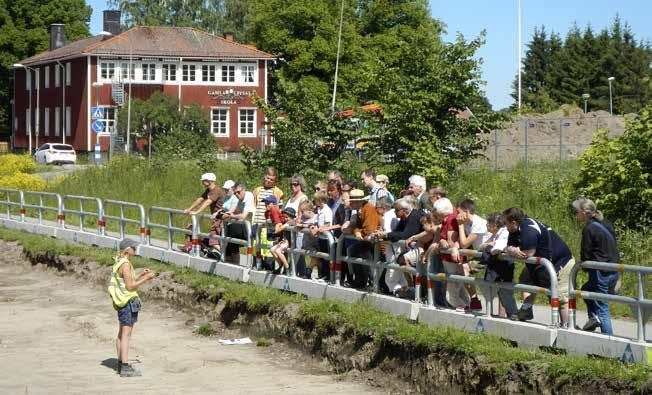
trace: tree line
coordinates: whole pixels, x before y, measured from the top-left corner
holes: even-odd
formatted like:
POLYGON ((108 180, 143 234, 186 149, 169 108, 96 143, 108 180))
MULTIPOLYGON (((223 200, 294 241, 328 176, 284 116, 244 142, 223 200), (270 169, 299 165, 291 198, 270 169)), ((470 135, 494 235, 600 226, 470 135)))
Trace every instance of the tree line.
MULTIPOLYGON (((564 104, 585 105, 581 96, 587 92, 590 96, 588 103, 589 110, 602 110, 609 111, 609 77, 615 77, 612 82, 613 108, 615 114, 622 114, 636 112, 652 99, 652 48, 649 40, 637 40, 629 25, 616 16, 610 27, 596 33, 590 25, 582 30, 574 23, 564 39, 557 33, 553 32, 549 34, 544 25, 535 29, 532 39, 527 45, 522 72, 522 102, 526 109, 538 112, 549 112, 564 104)), ((518 83, 514 80, 512 96, 516 102, 518 96, 518 83)))

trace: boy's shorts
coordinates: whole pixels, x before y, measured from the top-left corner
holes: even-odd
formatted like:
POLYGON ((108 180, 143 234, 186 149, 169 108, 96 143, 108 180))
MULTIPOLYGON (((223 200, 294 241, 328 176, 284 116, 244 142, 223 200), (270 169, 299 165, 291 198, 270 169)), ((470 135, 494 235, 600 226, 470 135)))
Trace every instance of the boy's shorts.
POLYGON ((117 310, 120 325, 127 326, 133 326, 137 322, 138 316, 139 311, 141 307, 141 303, 139 298, 133 298, 123 307, 117 310))

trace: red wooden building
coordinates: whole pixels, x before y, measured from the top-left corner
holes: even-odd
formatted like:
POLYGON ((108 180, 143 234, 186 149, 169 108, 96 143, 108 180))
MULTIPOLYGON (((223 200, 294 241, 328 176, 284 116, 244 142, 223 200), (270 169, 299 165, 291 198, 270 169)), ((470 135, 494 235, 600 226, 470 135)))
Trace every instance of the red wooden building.
POLYGON ((63 39, 65 25, 51 25, 50 50, 23 60, 14 66, 15 74, 12 135, 14 149, 35 149, 46 142, 71 143, 77 151, 91 151, 98 140, 106 150, 110 130, 115 130, 117 106, 127 105, 129 89, 133 98, 145 99, 155 91, 161 91, 179 98, 180 108, 195 103, 201 105, 209 115, 212 133, 224 151, 238 151, 241 143, 256 148, 272 143, 268 132, 262 140, 258 131, 265 126, 263 113, 254 103, 254 95, 268 100, 268 64, 274 61, 274 56, 250 46, 235 42, 230 34, 220 37, 191 28, 177 27, 135 27, 125 32, 120 31, 120 14, 116 11, 104 11, 104 30, 102 34, 66 44, 63 39), (104 107, 104 131, 96 134, 92 128, 91 109, 97 106, 104 107))

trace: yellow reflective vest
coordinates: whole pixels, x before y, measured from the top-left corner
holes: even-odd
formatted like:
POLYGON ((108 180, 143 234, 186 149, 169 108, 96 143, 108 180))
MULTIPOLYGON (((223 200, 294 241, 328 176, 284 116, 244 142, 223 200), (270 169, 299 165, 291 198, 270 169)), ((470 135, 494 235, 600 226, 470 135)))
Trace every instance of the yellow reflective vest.
POLYGON ((112 299, 115 308, 124 308, 130 300, 139 296, 137 292, 133 291, 128 291, 125 284, 125 281, 120 272, 120 269, 123 264, 128 264, 130 269, 130 274, 134 283, 136 279, 135 272, 128 258, 118 256, 114 258, 115 262, 112 268, 112 272, 109 286, 108 287, 108 291, 112 299))

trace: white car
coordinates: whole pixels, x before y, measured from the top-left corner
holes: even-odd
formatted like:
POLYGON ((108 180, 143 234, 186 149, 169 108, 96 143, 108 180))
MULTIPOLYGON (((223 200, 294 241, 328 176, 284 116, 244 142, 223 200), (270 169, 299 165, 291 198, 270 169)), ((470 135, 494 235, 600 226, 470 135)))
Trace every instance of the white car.
POLYGON ((76 154, 73 147, 71 145, 63 144, 48 143, 41 146, 34 154, 36 163, 51 164, 74 164, 76 161, 76 154))

